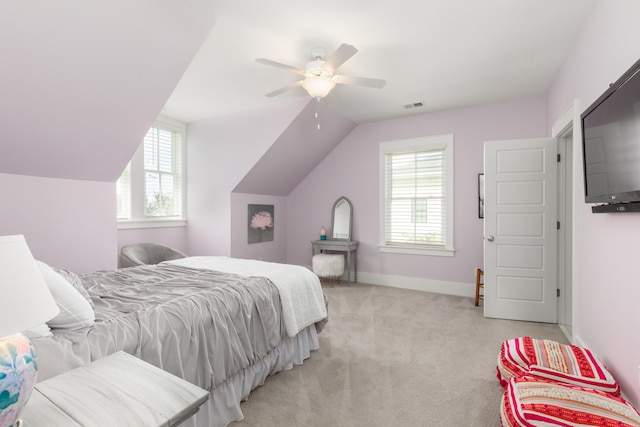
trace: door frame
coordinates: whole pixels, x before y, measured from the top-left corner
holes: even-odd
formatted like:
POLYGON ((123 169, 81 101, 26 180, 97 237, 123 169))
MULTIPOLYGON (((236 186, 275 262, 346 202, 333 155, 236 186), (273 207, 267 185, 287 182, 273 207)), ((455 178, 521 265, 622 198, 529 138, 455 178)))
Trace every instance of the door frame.
MULTIPOLYGON (((569 341, 574 344, 574 337, 578 336, 579 328, 577 310, 578 295, 580 291, 578 277, 576 253, 576 225, 575 216, 578 206, 578 195, 583 194, 580 190, 582 166, 580 162, 582 158, 582 134, 580 118, 581 104, 580 99, 575 99, 553 125, 551 130, 552 136, 558 139, 560 152, 564 152, 567 161, 561 163, 561 171, 566 179, 559 179, 557 183, 565 188, 558 188, 559 194, 570 194, 570 202, 568 208, 561 211, 558 219, 561 224, 561 230, 564 240, 564 250, 562 254, 558 251, 559 267, 561 260, 570 259, 570 275, 565 274, 558 277, 558 286, 561 296, 571 293, 571 331, 564 325, 560 323, 560 317, 558 324, 569 341), (570 154, 566 150, 570 150, 570 154)), ((564 299, 558 303, 564 303, 564 299)))

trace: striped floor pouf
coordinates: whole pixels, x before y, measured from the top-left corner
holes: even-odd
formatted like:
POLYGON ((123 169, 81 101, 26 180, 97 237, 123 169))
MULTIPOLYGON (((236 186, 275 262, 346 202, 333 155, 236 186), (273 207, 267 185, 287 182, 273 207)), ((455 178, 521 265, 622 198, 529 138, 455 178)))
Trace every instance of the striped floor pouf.
POLYGON ((583 347, 562 344, 554 341, 537 339, 525 336, 508 340, 501 345, 497 366, 497 375, 501 385, 505 388, 510 378, 519 376, 528 375, 548 380, 599 390, 617 397, 620 393, 619 385, 613 376, 591 351, 583 347))
POLYGON ((503 427, 524 427, 557 426, 571 427, 582 426, 629 427, 640 427, 640 415, 634 407, 622 398, 596 390, 552 382, 529 376, 511 377, 508 382, 502 400, 500 412, 503 427))

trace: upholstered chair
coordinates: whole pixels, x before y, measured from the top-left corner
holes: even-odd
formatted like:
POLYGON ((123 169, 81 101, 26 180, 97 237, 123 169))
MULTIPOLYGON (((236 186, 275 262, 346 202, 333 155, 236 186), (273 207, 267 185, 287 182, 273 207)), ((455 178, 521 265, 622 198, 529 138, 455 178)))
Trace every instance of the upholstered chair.
POLYGON ((181 258, 185 258, 187 255, 177 250, 164 245, 149 243, 136 243, 123 246, 120 251, 119 262, 119 268, 124 268, 142 265, 157 264, 161 262, 181 258))

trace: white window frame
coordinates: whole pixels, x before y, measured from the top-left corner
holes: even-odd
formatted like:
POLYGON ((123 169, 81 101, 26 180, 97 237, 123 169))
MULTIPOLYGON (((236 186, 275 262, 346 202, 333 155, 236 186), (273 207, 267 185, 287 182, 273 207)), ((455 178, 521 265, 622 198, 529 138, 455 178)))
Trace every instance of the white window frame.
POLYGON ((437 135, 381 142, 379 146, 379 242, 378 247, 380 252, 437 256, 454 256, 453 235, 454 226, 453 219, 453 193, 454 185, 453 180, 454 174, 453 165, 454 141, 453 134, 437 135), (445 197, 446 220, 445 231, 445 247, 438 247, 426 245, 420 247, 414 244, 410 245, 395 244, 391 245, 386 243, 385 174, 386 174, 385 159, 385 154, 427 151, 435 149, 444 149, 445 155, 445 176, 446 180, 445 197))
MULTIPOLYGON (((179 227, 186 226, 186 165, 185 161, 186 157, 186 125, 181 122, 167 118, 160 117, 154 122, 153 127, 167 128, 177 132, 181 135, 180 152, 180 162, 181 169, 180 173, 181 193, 181 214, 177 217, 146 217, 144 211, 145 181, 144 152, 144 143, 142 142, 136 151, 130 162, 127 166, 130 170, 130 194, 131 198, 130 203, 131 215, 129 219, 117 219, 118 229, 144 228, 163 227, 179 227)), ((126 190, 121 193, 126 194, 126 190)))

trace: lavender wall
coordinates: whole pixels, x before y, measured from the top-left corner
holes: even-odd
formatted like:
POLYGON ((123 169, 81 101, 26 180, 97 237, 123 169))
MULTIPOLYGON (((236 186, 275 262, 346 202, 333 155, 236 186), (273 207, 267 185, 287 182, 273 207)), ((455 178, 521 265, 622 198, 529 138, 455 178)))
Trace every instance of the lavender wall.
POLYGON ((287 263, 310 265, 310 241, 318 238, 320 226, 330 226, 330 212, 333 202, 341 195, 348 197, 354 205, 354 238, 360 241, 358 260, 359 266, 359 280, 391 285, 404 280, 410 287, 468 295, 473 292, 475 269, 483 264, 482 220, 478 218, 477 193, 477 175, 483 170, 483 142, 491 140, 538 137, 546 134, 545 97, 533 97, 527 99, 448 111, 360 125, 289 195, 287 202, 287 263), (442 257, 380 253, 377 248, 378 238, 379 161, 378 157, 379 143, 384 141, 441 134, 454 133, 454 219, 455 223, 454 242, 456 252, 454 257, 442 257))
POLYGON ((37 177, 7 174, 0 174, 0 235, 23 234, 35 257, 53 266, 68 268, 77 273, 84 273, 102 269, 111 269, 117 266, 117 248, 115 192, 115 183, 37 177))
MULTIPOLYGON (((591 214, 590 205, 585 204, 583 187, 579 184, 575 214, 575 255, 577 266, 574 284, 577 296, 576 319, 573 334, 577 342, 593 349, 622 385, 624 392, 636 405, 640 404, 640 389, 638 383, 638 367, 640 363, 640 341, 637 336, 638 314, 637 304, 640 299, 640 273, 636 248, 640 239, 640 214, 591 214)), ((558 118, 574 99, 581 99, 582 109, 586 108, 640 57, 640 26, 636 23, 640 12, 640 3, 635 0, 618 0, 613 2, 597 2, 574 49, 555 80, 548 96, 547 114, 550 122, 558 118)), ((582 170, 576 170, 573 176, 577 183, 582 183, 582 170)), ((582 151, 577 147, 579 157, 582 151)))

